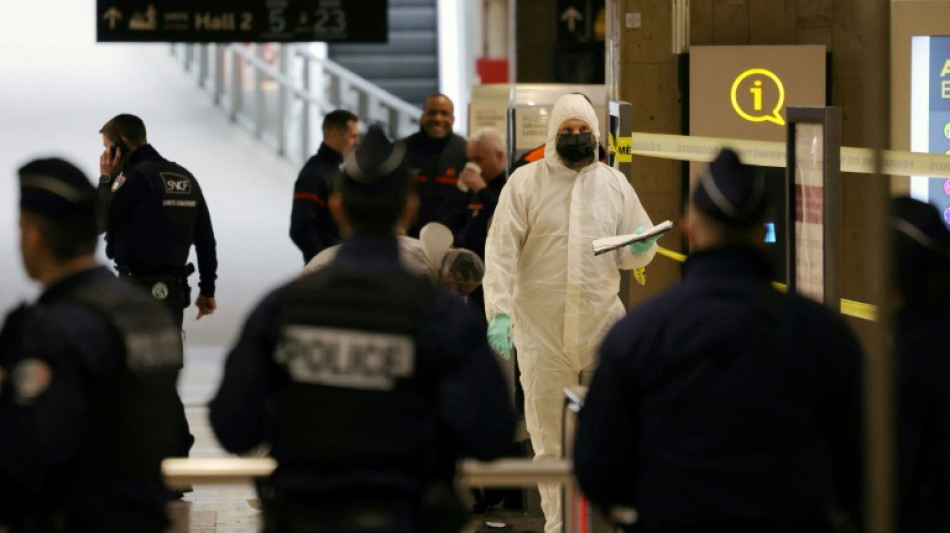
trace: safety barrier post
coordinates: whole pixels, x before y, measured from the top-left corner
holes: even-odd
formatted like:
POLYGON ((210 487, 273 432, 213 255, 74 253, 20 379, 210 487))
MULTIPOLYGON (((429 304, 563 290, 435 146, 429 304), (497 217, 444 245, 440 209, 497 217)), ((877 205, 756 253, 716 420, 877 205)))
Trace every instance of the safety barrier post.
MULTIPOLYGON (((633 104, 627 101, 611 100, 608 103, 608 164, 623 173, 629 182, 632 178, 632 144, 627 144, 620 139, 631 139, 633 132, 633 104)), ((630 309, 631 293, 631 272, 625 272, 622 276, 619 291, 620 298, 625 308, 630 309)))
MULTIPOLYGON (((583 494, 572 476, 570 483, 562 484, 562 509, 563 533, 601 533, 612 531, 612 527, 599 513, 595 512, 593 507, 583 494)), ((565 399, 563 413, 563 425, 562 442, 563 458, 570 459, 573 455, 573 447, 579 427, 577 417, 584 403, 584 399, 588 389, 584 386, 578 385, 564 388, 565 399)))
POLYGON ((851 18, 858 33, 855 37, 863 44, 856 72, 863 84, 854 113, 862 116, 862 134, 867 146, 873 150, 873 175, 862 183, 862 249, 867 267, 866 287, 870 302, 879 305, 877 326, 862 335, 866 353, 864 370, 865 466, 864 524, 866 533, 891 533, 897 530, 897 489, 899 485, 896 466, 897 448, 896 427, 897 367, 889 336, 892 304, 886 295, 891 261, 889 246, 890 226, 890 179, 885 173, 883 151, 889 144, 890 90, 891 86, 890 55, 892 2, 888 0, 868 0, 856 3, 851 18))
POLYGON ((840 131, 841 113, 838 107, 789 107, 787 109, 786 190, 786 260, 787 284, 789 292, 800 292, 837 310, 840 306, 840 268, 841 180, 840 163, 841 141, 840 131))
MULTIPOLYGON (((576 485, 562 487, 562 520, 564 533, 585 533, 589 532, 588 521, 588 504, 576 485)), ((565 397, 562 416, 562 457, 573 457, 573 445, 576 438, 577 427, 577 416, 583 404, 583 400, 586 393, 586 387, 577 386, 565 388, 563 392, 565 397)))

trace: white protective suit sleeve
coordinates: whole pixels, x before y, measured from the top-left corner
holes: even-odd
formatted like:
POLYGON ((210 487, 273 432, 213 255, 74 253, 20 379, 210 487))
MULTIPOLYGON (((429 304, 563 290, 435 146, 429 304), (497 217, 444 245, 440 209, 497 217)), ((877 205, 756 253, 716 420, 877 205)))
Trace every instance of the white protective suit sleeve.
MULTIPOLYGON (((618 228, 617 235, 633 234, 639 228, 649 229, 653 224, 641 203, 638 196, 623 174, 615 169, 610 169, 620 181, 619 185, 621 192, 623 204, 622 211, 622 217, 618 228)), ((627 246, 621 247, 613 252, 616 259, 618 268, 628 270, 643 267, 651 262, 657 252, 658 246, 655 242, 649 250, 641 254, 634 255, 627 246)))
POLYGON ((527 210, 523 197, 522 185, 528 174, 527 167, 522 167, 514 172, 502 190, 487 236, 485 252, 486 271, 483 280, 486 316, 489 323, 494 317, 503 314, 513 317, 513 296, 521 252, 528 229, 527 210))

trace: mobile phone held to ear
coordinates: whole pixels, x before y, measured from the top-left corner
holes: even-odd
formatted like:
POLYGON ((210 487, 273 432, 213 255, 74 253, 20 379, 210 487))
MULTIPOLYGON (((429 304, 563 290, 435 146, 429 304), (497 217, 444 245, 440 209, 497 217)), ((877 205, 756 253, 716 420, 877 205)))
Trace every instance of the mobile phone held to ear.
POLYGON ((116 137, 113 141, 113 144, 110 149, 110 154, 112 158, 116 158, 117 151, 121 151, 121 154, 124 155, 127 153, 127 146, 120 137, 116 137))

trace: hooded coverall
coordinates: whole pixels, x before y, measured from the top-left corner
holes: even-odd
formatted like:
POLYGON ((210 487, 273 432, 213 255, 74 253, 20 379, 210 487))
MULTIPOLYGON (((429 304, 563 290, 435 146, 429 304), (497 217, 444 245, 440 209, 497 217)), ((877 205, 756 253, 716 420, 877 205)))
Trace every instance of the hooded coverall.
MULTIPOLYGON (((555 459, 562 455, 562 429, 563 387, 578 384, 580 373, 593 365, 597 348, 606 332, 626 312, 618 296, 620 277, 618 269, 633 269, 647 265, 656 253, 656 245, 636 256, 626 247, 595 257, 590 241, 604 237, 635 233, 638 228, 653 226, 631 185, 622 173, 596 161, 577 171, 565 166, 556 149, 559 126, 568 119, 581 119, 589 125, 599 143, 599 124, 594 110, 583 96, 574 94, 561 97, 552 109, 544 158, 516 170, 503 190, 486 242, 486 271, 483 283, 488 321, 504 313, 511 318, 525 398, 525 417, 536 460, 555 459)), ((540 485, 541 503, 546 520, 545 531, 549 533, 561 530, 561 495, 558 485, 540 485)))

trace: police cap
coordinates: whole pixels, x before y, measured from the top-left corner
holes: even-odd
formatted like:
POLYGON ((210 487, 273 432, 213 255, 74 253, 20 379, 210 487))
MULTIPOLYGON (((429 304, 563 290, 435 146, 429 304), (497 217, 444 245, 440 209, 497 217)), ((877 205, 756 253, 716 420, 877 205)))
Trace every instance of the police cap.
POLYGON ((765 188, 764 176, 757 172, 751 167, 742 163, 734 150, 724 148, 702 174, 692 196, 692 202, 697 209, 712 219, 730 226, 745 227, 757 224, 763 219, 769 204, 765 188))
POLYGON ((33 160, 19 169, 20 210, 57 218, 77 218, 96 217, 97 192, 82 171, 67 161, 57 158, 33 160))
POLYGON ((930 204, 907 197, 899 197, 891 200, 892 216, 892 234, 893 270, 897 287, 905 298, 915 300, 942 297, 950 292, 950 234, 943 221, 937 208, 930 204))
POLYGON ((908 197, 898 197, 891 201, 893 217, 894 238, 904 243, 910 248, 916 248, 931 253, 950 257, 950 233, 941 219, 938 209, 931 204, 908 197))
POLYGON ((392 143, 380 125, 371 125, 361 142, 345 159, 344 166, 343 179, 350 181, 350 185, 355 185, 372 191, 389 189, 408 179, 408 175, 402 163, 405 152, 405 145, 401 143, 392 143))

